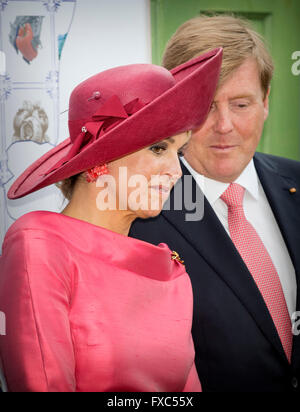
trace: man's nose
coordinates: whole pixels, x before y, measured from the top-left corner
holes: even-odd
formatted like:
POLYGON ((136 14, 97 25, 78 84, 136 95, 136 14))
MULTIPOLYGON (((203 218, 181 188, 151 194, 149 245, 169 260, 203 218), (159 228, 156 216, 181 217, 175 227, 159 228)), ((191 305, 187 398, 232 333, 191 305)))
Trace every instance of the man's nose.
POLYGON ((214 126, 215 132, 222 134, 226 134, 230 133, 233 129, 233 124, 232 122, 230 110, 226 107, 221 107, 216 110, 214 114, 214 126))

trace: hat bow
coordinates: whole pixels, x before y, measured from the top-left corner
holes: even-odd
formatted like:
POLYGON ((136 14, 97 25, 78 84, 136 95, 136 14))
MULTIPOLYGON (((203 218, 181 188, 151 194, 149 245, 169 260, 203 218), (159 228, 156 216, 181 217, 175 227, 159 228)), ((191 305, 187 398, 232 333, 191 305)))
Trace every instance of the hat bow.
POLYGON ((72 146, 66 156, 53 166, 45 175, 45 176, 62 166, 78 154, 79 154, 107 132, 147 105, 138 98, 136 98, 125 105, 122 104, 118 96, 114 95, 103 104, 98 109, 94 114, 91 121, 86 122, 82 129, 82 131, 73 142, 72 146))

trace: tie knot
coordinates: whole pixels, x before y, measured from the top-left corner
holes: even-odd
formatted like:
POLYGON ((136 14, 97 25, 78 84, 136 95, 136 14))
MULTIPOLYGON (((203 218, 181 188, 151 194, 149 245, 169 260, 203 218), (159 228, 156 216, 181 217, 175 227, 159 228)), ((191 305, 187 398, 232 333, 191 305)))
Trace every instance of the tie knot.
POLYGON ((238 184, 232 183, 228 188, 223 194, 220 198, 226 203, 228 207, 243 207, 243 201, 245 190, 243 187, 238 184))

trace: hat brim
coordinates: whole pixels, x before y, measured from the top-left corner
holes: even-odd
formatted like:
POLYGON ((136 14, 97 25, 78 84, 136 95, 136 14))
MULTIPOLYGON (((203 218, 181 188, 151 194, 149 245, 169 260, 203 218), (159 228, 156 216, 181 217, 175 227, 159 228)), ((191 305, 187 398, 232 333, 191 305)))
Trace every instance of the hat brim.
POLYGON ((97 165, 107 163, 156 143, 177 134, 196 127, 203 123, 208 114, 218 81, 222 59, 222 49, 220 48, 209 52, 182 65, 175 69, 172 74, 179 79, 173 86, 147 105, 97 140, 62 166, 47 175, 48 171, 60 160, 66 156, 72 145, 71 138, 67 139, 41 157, 30 166, 18 177, 9 190, 7 195, 9 199, 15 199, 23 197, 42 188, 60 181, 82 172, 97 165))

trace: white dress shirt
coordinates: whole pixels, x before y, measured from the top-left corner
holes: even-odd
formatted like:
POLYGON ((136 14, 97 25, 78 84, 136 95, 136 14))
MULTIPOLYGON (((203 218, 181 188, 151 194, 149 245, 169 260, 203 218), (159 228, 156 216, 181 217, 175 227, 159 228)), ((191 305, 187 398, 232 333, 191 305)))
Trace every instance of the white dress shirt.
MULTIPOLYGON (((290 316, 296 311, 296 304, 297 288, 295 270, 285 243, 275 218, 257 174, 253 160, 252 160, 235 182, 245 188, 244 207, 245 216, 255 229, 263 242, 272 260, 280 279, 287 304, 290 316)), ((194 177, 229 236, 228 213, 228 208, 225 202, 220 198, 229 186, 229 184, 216 181, 203 176, 194 170, 184 158, 181 159, 183 163, 194 177)))

